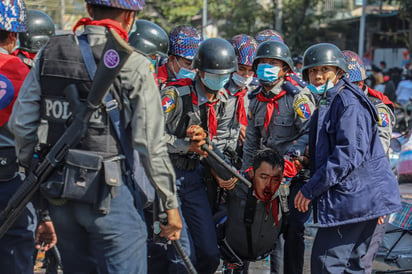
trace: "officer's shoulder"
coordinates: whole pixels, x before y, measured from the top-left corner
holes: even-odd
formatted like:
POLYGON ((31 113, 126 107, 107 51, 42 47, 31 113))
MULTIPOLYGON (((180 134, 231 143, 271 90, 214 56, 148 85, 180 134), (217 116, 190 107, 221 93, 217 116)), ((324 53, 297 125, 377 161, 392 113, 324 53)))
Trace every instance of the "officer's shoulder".
POLYGON ((251 100, 256 99, 257 94, 259 94, 262 90, 262 86, 259 86, 249 92, 248 95, 248 99, 251 100))
POLYGON ((308 84, 296 75, 294 74, 289 74, 285 79, 285 80, 282 85, 283 90, 285 90, 289 95, 294 96, 300 93, 304 87, 305 88, 307 85, 308 84))

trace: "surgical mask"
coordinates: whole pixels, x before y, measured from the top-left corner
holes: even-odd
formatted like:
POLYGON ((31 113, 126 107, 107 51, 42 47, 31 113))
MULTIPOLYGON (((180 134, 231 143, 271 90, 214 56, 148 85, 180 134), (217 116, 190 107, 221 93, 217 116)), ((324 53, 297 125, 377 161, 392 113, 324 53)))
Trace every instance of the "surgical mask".
POLYGON ((177 74, 175 75, 177 80, 178 79, 189 78, 193 80, 195 78, 196 74, 195 72, 189 69, 182 67, 177 59, 176 60, 176 61, 179 67, 179 70, 177 74))
POLYGON ((262 84, 268 83, 272 83, 279 79, 279 73, 281 68, 280 67, 271 65, 266 63, 261 63, 263 64, 259 64, 257 68, 257 76, 259 80, 262 84))
POLYGON ((150 58, 150 60, 153 66, 156 67, 157 60, 155 59, 150 58))
POLYGON ((201 78, 202 81, 204 85, 212 91, 216 91, 216 92, 224 87, 229 80, 230 78, 230 74, 218 75, 205 72, 205 74, 204 78, 201 78))
POLYGON ((307 87, 313 94, 317 94, 319 95, 324 93, 324 92, 329 90, 334 87, 334 85, 331 81, 327 80, 327 82, 325 84, 318 86, 317 87, 311 84, 310 83, 307 87))
POLYGON ((252 82, 253 78, 253 76, 247 78, 242 76, 235 72, 235 73, 232 74, 232 79, 233 81, 237 86, 242 88, 248 85, 252 82))

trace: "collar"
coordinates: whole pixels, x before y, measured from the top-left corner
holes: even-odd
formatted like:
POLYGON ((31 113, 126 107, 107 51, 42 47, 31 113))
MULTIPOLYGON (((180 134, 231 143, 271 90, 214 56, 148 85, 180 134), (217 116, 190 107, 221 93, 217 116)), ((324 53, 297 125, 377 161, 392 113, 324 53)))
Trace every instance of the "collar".
POLYGON ((5 49, 2 47, 0 47, 0 53, 9 55, 9 52, 5 49))
POLYGON ((232 95, 236 94, 238 91, 243 90, 237 86, 233 81, 231 78, 227 87, 227 89, 226 89, 228 94, 234 96, 232 95))
POLYGON ((280 93, 283 89, 283 87, 284 79, 283 79, 277 83, 272 89, 267 92, 264 89, 262 85, 262 90, 266 98, 272 98, 280 93))

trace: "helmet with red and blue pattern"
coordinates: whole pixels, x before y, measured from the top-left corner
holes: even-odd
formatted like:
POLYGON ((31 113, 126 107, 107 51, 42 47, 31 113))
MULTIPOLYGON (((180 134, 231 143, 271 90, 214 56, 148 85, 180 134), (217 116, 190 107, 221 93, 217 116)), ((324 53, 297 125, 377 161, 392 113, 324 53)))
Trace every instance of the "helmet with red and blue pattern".
POLYGON ((230 41, 235 50, 236 56, 237 56, 238 64, 252 66, 256 51, 258 47, 258 44, 254 38, 248 35, 244 34, 241 34, 234 36, 230 41))
POLYGON ((351 82, 359 82, 365 80, 367 77, 366 73, 365 68, 361 59, 356 53, 352 51, 347 50, 343 52, 345 60, 347 63, 348 67, 348 71, 347 73, 349 78, 351 82))
POLYGON ((284 43, 284 41, 280 34, 277 32, 271 29, 267 29, 261 31, 256 34, 255 39, 258 43, 259 44, 260 44, 266 41, 273 41, 280 42, 284 43))
POLYGON ((172 30, 169 35, 169 54, 181 57, 189 60, 193 60, 196 55, 198 49, 202 40, 201 35, 194 27, 190 26, 178 26, 172 30))
POLYGON ((27 29, 27 12, 25 4, 23 0, 2 0, 0 3, 0 30, 11 32, 25 32, 27 29))
POLYGON ((127 10, 131 10, 136 11, 142 10, 145 2, 144 0, 85 0, 88 4, 105 6, 127 10))

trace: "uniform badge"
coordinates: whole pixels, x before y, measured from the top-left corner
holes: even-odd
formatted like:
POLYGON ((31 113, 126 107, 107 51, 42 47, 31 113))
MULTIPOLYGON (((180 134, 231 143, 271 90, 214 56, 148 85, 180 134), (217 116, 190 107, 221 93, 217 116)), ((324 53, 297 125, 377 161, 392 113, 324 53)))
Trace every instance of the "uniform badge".
POLYGON ((162 101, 163 112, 167 113, 171 111, 176 108, 176 100, 177 96, 176 92, 172 91, 173 90, 168 90, 167 92, 166 90, 165 96, 162 101))
POLYGON ((310 106, 309 108, 308 100, 305 98, 299 98, 294 104, 294 108, 296 112, 300 117, 305 119, 309 119, 311 115, 310 106))
POLYGON ((15 94, 13 85, 9 79, 3 75, 0 74, 0 110, 1 110, 9 106, 13 99, 15 94))
POLYGON ((149 66, 150 72, 154 73, 155 72, 155 68, 153 64, 151 62, 149 66))
POLYGON ((378 108, 379 118, 378 125, 381 127, 387 127, 389 124, 389 115, 385 109, 383 108, 378 108))

